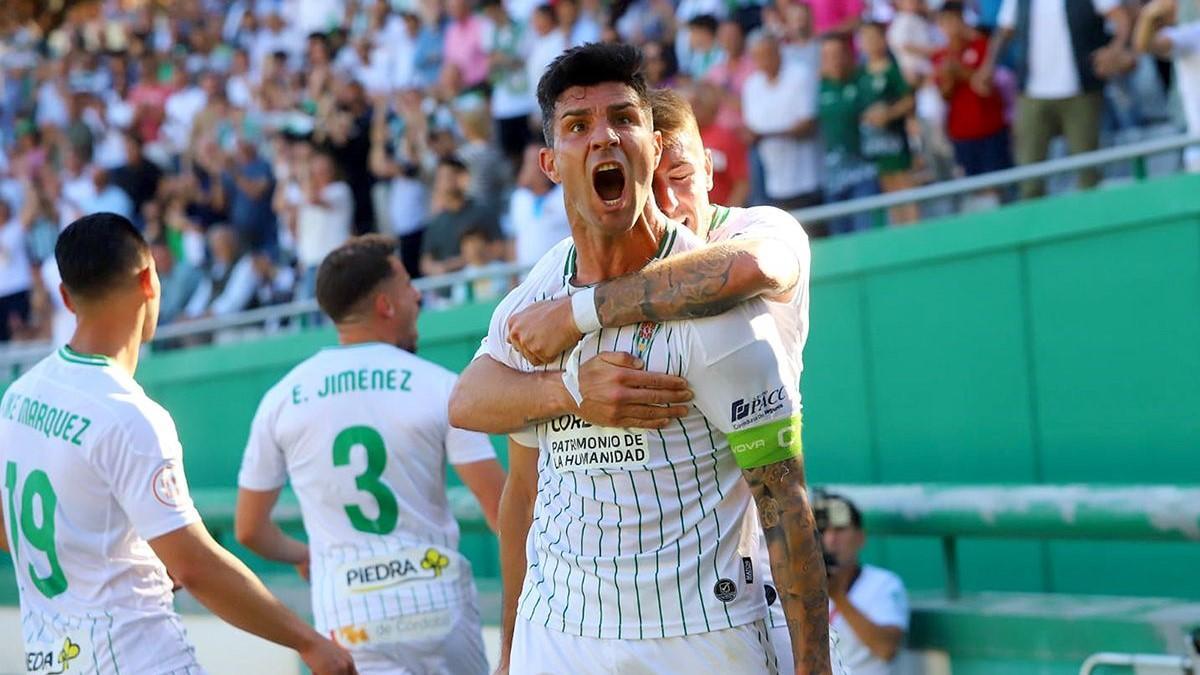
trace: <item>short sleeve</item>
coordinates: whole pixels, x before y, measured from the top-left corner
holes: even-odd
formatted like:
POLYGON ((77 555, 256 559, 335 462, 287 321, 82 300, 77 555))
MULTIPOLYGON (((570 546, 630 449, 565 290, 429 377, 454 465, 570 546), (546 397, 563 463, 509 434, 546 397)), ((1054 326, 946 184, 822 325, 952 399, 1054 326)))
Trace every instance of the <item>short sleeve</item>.
MULTIPOLYGON (((489 356, 502 365, 524 373, 532 370, 526 360, 512 347, 507 338, 507 319, 526 304, 527 298, 525 286, 522 285, 510 292, 497 307, 489 324, 488 334, 483 338, 480 348, 476 353, 475 358, 484 355, 489 356)), ((537 431, 532 427, 510 434, 511 439, 521 445, 528 447, 538 447, 537 431)), ((535 278, 536 267, 530 278, 535 278)))
POLYGON ((1093 7, 1097 14, 1104 16, 1121 5, 1121 0, 1092 0, 1093 7))
POLYGON ((446 445, 447 461, 453 465, 459 465, 496 458, 495 450, 486 434, 461 429, 454 427, 449 427, 446 439, 446 445))
POLYGON ((1017 0, 1002 0, 997 17, 997 23, 998 27, 1008 29, 1014 29, 1016 26, 1016 20, 1017 0))
POLYGON ((798 375, 789 364, 776 324, 762 301, 752 300, 716 317, 691 322, 689 372, 702 372, 704 376, 690 378, 695 398, 694 403, 710 422, 727 436, 740 465, 746 463, 739 446, 759 457, 769 457, 780 453, 795 454, 799 449, 800 398, 798 388, 798 375))
POLYGON ((274 426, 277 410, 273 394, 276 390, 272 390, 263 398, 252 422, 250 432, 238 476, 238 486, 249 490, 268 491, 282 487, 287 481, 286 457, 283 450, 275 440, 274 426))
POLYGON ((483 356, 488 356, 489 342, 488 338, 486 335, 481 339, 479 348, 477 349, 472 358, 473 361, 483 356))
POLYGON ((817 92, 818 88, 813 72, 810 68, 796 66, 795 86, 794 97, 790 99, 795 108, 794 119, 805 120, 813 118, 817 115, 817 92))
MULTIPOLYGON (((486 434, 462 429, 449 425, 448 412, 445 421, 446 427, 445 448, 447 461, 452 465, 459 465, 496 458, 495 450, 486 434)), ((448 411, 448 401, 457 379, 454 375, 448 373, 445 379, 445 404, 438 407, 444 411, 448 411)))
POLYGON ((719 237, 714 237, 712 241, 731 240, 740 238, 759 239, 767 239, 780 244, 795 254, 800 268, 799 279, 806 283, 810 273, 811 261, 811 250, 808 237, 802 226, 790 213, 774 207, 763 206, 750 208, 735 224, 728 224, 716 231, 719 237))
POLYGON ((114 495, 139 536, 148 541, 201 520, 190 495, 183 466, 182 447, 173 423, 165 411, 156 410, 137 417, 112 431, 109 442, 103 445, 104 456, 97 458, 97 464, 108 480, 114 495))
POLYGON ((1200 52, 1200 21, 1169 27, 1162 30, 1162 34, 1171 41, 1172 54, 1178 58, 1185 58, 1200 52))
POLYGON ((907 632, 909 625, 909 605, 906 591, 899 577, 890 572, 880 570, 881 581, 873 590, 869 598, 864 599, 863 606, 858 607, 875 625, 899 627, 907 632))

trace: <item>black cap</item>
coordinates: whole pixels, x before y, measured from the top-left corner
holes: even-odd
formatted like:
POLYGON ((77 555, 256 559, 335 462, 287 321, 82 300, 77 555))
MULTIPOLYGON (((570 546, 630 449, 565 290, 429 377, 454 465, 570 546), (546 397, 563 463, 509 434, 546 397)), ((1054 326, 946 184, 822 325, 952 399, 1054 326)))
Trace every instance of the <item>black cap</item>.
POLYGON ((851 526, 857 529, 862 529, 862 516, 860 510, 846 497, 833 493, 824 493, 818 497, 814 505, 814 509, 824 510, 827 520, 826 527, 846 527, 851 526))

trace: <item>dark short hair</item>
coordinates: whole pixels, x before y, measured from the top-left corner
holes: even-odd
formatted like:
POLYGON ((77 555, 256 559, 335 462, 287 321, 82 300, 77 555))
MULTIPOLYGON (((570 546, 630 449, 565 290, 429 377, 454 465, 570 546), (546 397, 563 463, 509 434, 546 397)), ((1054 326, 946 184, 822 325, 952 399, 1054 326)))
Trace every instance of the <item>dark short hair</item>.
POLYGON ((496 239, 494 231, 482 224, 473 224, 463 229, 459 236, 459 242, 464 241, 471 237, 479 237, 488 243, 493 243, 496 239))
POLYGON ((853 43, 852 36, 847 33, 838 31, 832 31, 822 34, 819 38, 822 43, 828 42, 837 43, 848 49, 851 48, 853 43))
POLYGON ((874 30, 886 36, 887 28, 887 24, 877 21, 866 21, 861 24, 861 28, 874 30))
POLYGON ((687 23, 688 28, 696 28, 714 33, 718 30, 719 23, 715 16, 708 14, 701 14, 690 19, 687 23))
POLYGON ((468 172, 469 170, 466 164, 458 158, 453 156, 447 156, 439 159, 437 164, 438 168, 447 167, 460 172, 468 172))
POLYGON ((63 283, 73 295, 89 298, 100 298, 144 266, 149 256, 149 246, 143 236, 128 218, 114 213, 102 212, 82 217, 73 222, 59 235, 55 247, 55 257, 63 283))
POLYGON ((397 241, 391 237, 379 234, 370 234, 352 238, 328 254, 318 268, 316 287, 317 300, 321 309, 336 323, 345 320, 364 299, 368 298, 380 284, 395 273, 389 259, 398 253, 397 241))
POLYGON ((964 15, 964 4, 959 0, 946 0, 937 12, 939 13, 952 14, 960 17, 964 15))
POLYGON ((852 501, 843 495, 835 493, 827 492, 821 495, 817 506, 821 506, 827 509, 831 503, 839 502, 845 505, 849 511, 850 525, 855 529, 861 530, 863 524, 861 511, 858 508, 852 501))
POLYGON ((549 65, 539 81, 537 88, 537 97, 542 117, 543 131, 547 144, 552 146, 554 141, 553 129, 555 108, 559 98, 566 90, 576 86, 591 86, 611 82, 626 85, 632 89, 645 109, 650 110, 646 81, 642 71, 643 58, 640 50, 633 46, 621 43, 590 43, 565 51, 549 65))

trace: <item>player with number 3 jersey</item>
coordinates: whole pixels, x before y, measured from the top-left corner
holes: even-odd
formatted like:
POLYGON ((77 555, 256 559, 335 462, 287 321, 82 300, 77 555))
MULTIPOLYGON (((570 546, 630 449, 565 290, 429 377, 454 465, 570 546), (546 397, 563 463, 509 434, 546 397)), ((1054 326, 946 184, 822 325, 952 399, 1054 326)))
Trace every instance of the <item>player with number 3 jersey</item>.
POLYGON ((488 522, 493 524, 505 475, 486 435, 455 429, 448 424, 447 402, 456 377, 450 372, 413 355, 419 297, 396 256, 395 242, 379 235, 352 240, 330 254, 318 270, 317 295, 321 307, 336 323, 340 345, 324 349, 297 366, 264 396, 253 422, 239 477, 238 539, 266 558, 310 567, 315 625, 352 650, 360 672, 483 675, 487 670, 470 564, 458 551, 458 527, 447 500, 445 466, 448 461, 479 500, 488 522), (270 510, 288 478, 299 500, 309 545, 287 537, 270 519, 270 510))

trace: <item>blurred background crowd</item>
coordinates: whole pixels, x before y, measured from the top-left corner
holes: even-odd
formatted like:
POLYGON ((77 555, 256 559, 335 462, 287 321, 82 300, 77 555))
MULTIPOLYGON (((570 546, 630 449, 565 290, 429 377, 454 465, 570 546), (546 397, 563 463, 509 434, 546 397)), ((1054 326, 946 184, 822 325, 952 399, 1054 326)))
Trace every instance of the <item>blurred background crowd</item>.
MULTIPOLYGON (((0 25, 0 341, 46 339, 69 330, 71 317, 60 305, 52 252, 58 230, 85 212, 113 211, 133 218, 151 242, 163 286, 162 323, 185 322, 313 296, 316 266, 326 253, 353 234, 380 231, 398 236, 406 266, 415 277, 535 260, 569 232, 560 192, 536 167, 541 138, 534 88, 544 67, 565 48, 593 41, 628 41, 643 47, 650 84, 682 91, 694 108, 715 171, 712 201, 729 205, 773 204, 791 210, 992 171, 1145 136, 1149 128, 1181 128, 1189 91, 1167 62, 1131 49, 1140 0, 970 0, 776 0, 447 0, 109 0, 79 4, 44 31, 25 21, 0 25)), ((507 282, 482 278, 426 300, 434 305, 488 299, 507 291, 507 282)), ((872 227, 869 217, 853 216, 812 224, 811 236, 839 235, 872 227)), ((1033 180, 1010 193, 1001 189, 976 196, 982 206, 1038 195, 1045 188, 1033 180)), ((926 216, 913 205, 891 209, 888 224, 900 226, 926 216)), ((1079 183, 1090 187, 1100 176, 1085 171, 1079 183)))

